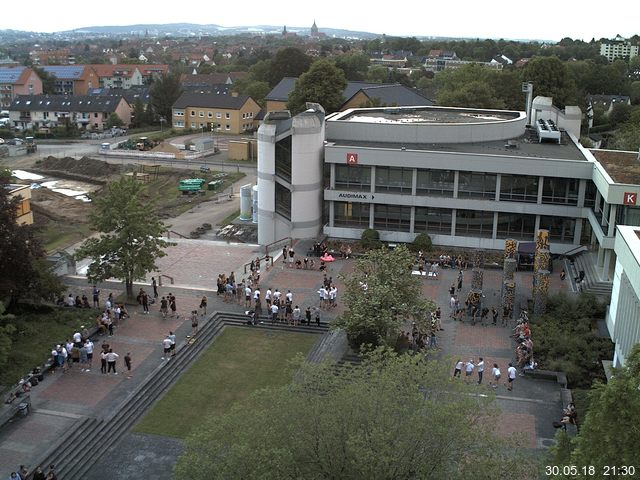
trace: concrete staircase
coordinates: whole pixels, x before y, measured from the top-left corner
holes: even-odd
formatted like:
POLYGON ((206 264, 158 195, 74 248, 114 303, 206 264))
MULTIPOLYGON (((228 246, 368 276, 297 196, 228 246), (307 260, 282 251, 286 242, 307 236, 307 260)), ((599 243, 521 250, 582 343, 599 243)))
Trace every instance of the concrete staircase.
POLYGON ((581 291, 603 297, 610 297, 612 290, 612 282, 600 278, 599 270, 596 266, 597 261, 594 253, 587 252, 584 252, 572 257, 572 262, 569 258, 565 259, 565 270, 571 283, 572 289, 575 292, 581 291), (575 279, 581 270, 585 272, 585 278, 580 284, 576 284, 575 279))
POLYGON ((162 363, 117 407, 103 418, 87 417, 78 420, 43 456, 40 465, 55 465, 58 478, 71 479, 79 479, 84 477, 90 469, 142 416, 175 382, 179 377, 213 341, 224 328, 230 327, 316 334, 326 333, 330 326, 322 321, 319 327, 315 323, 310 326, 291 326, 280 323, 273 325, 264 318, 261 324, 254 326, 247 325, 248 316, 242 314, 217 312, 202 327, 198 335, 191 344, 184 342, 178 346, 178 352, 171 361, 162 363))

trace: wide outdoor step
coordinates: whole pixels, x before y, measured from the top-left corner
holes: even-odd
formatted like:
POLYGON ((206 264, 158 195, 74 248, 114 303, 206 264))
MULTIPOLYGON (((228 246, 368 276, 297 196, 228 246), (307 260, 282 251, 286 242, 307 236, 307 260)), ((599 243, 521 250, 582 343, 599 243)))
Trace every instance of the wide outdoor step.
POLYGON ((109 437, 109 445, 113 446, 171 386, 180 376, 209 345, 225 327, 240 327, 319 334, 328 331, 329 325, 323 322, 320 326, 294 326, 283 324, 250 326, 246 324, 248 316, 238 313, 216 313, 202 327, 193 344, 189 345, 180 345, 177 355, 170 361, 159 366, 152 374, 113 411, 111 416, 105 419, 87 418, 79 421, 44 457, 43 465, 55 464, 59 478, 82 478, 101 457, 106 451, 104 439, 109 437))

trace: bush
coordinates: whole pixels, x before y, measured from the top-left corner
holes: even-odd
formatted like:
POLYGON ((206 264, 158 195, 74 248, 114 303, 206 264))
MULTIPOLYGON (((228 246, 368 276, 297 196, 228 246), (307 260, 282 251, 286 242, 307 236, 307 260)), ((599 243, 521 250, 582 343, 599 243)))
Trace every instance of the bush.
POLYGON ((363 247, 368 248, 377 248, 381 245, 379 233, 376 229, 367 229, 362 232, 361 238, 361 243, 363 247))
POLYGON ((428 234, 423 233, 419 233, 414 239, 411 245, 411 249, 414 251, 418 251, 427 252, 431 251, 432 247, 433 247, 431 239, 428 234))

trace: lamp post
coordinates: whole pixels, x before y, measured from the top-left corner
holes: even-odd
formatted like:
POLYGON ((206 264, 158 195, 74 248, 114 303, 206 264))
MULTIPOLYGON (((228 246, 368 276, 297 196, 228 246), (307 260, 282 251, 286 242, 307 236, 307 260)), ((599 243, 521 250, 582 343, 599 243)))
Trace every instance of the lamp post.
POLYGON ((166 120, 163 116, 159 117, 159 121, 161 129, 161 134, 163 131, 163 125, 166 121, 166 120))

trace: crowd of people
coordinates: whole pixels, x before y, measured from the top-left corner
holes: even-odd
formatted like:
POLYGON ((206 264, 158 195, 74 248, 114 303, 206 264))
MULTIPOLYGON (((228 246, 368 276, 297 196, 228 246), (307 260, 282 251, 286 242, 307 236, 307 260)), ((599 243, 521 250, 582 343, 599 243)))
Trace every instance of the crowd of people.
POLYGON ((9 479, 12 480, 27 480, 31 474, 32 480, 57 480, 58 478, 55 469, 55 465, 50 464, 46 473, 42 466, 37 466, 33 471, 29 471, 24 465, 20 465, 19 469, 17 471, 11 472, 9 479))

